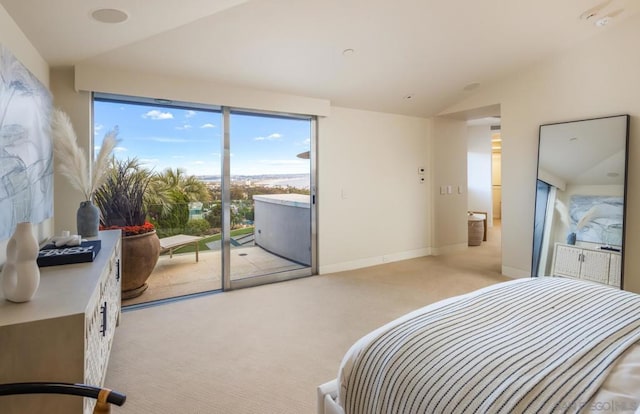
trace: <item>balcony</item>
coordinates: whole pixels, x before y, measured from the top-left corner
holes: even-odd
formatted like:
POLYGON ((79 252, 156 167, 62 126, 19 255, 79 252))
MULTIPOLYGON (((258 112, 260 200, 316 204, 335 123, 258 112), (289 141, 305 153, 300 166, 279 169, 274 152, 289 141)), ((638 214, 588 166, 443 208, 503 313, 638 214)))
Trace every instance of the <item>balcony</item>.
MULTIPOLYGON (((309 196, 298 194, 253 195, 255 205, 255 223, 244 217, 237 217, 238 208, 232 208, 232 217, 235 213, 236 228, 231 231, 231 250, 230 254, 231 280, 237 280, 310 267, 311 262, 309 196)), ((202 206, 198 204, 197 208, 189 207, 190 218, 184 229, 185 233, 204 237, 199 244, 199 258, 197 262, 194 244, 174 249, 171 256, 168 251, 161 255, 151 275, 147 281, 148 289, 140 296, 122 301, 123 306, 127 306, 159 300, 221 289, 222 260, 220 246, 220 234, 204 223, 202 206)), ((182 232, 175 229, 170 230, 157 226, 159 237, 165 237, 182 232)), ((250 216, 254 216, 253 207, 250 216)))

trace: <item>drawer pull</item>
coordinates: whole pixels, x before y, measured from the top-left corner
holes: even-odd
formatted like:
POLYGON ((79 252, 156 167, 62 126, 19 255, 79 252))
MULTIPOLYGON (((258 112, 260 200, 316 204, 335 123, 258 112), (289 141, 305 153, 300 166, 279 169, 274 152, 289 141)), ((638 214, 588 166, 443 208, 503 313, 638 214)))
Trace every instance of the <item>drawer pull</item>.
POLYGON ((100 312, 102 316, 102 322, 101 326, 100 331, 101 332, 103 337, 106 336, 107 326, 107 302, 105 301, 103 305, 100 308, 100 312))

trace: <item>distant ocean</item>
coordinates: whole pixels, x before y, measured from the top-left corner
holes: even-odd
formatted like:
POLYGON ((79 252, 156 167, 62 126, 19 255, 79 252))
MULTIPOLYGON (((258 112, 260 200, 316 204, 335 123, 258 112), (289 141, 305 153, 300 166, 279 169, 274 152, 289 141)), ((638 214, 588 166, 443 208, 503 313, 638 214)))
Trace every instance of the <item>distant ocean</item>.
POLYGON ((290 186, 295 188, 308 189, 310 188, 310 181, 308 175, 307 177, 285 178, 276 178, 264 179, 254 182, 257 184, 272 187, 280 186, 281 187, 285 187, 290 186))
MULTIPOLYGON (((290 175, 284 174, 282 175, 271 175, 249 176, 231 176, 231 182, 250 182, 257 185, 261 185, 271 187, 277 187, 275 186, 285 187, 290 186, 295 188, 306 189, 310 189, 310 175, 298 174, 290 175)), ((201 176, 198 177, 201 181, 213 183, 213 182, 220 183, 220 176, 201 176)))

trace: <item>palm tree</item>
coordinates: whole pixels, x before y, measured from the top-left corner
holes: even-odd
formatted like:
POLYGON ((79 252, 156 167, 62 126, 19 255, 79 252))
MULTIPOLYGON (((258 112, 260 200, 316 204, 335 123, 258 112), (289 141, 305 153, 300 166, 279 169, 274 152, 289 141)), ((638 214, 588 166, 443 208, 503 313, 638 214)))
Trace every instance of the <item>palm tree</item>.
POLYGON ((156 175, 154 179, 154 184, 163 191, 168 190, 182 194, 190 201, 196 201, 207 202, 211 201, 211 196, 205 184, 193 175, 188 175, 187 177, 185 170, 181 168, 171 169, 173 168, 167 168, 161 173, 156 175))
POLYGON ((212 198, 208 189, 204 183, 192 175, 186 175, 185 169, 177 168, 176 169, 168 168, 161 173, 155 174, 149 187, 147 201, 150 207, 150 213, 157 222, 162 224, 162 227, 174 228, 180 231, 188 221, 189 215, 188 203, 193 201, 210 202, 212 198))

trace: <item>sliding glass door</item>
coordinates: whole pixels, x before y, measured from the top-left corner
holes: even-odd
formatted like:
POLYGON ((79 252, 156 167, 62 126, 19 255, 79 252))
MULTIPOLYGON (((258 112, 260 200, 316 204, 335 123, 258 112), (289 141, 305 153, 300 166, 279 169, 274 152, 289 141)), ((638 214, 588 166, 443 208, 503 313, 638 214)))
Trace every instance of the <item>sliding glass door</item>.
POLYGON ((229 264, 228 288, 236 288, 310 275, 313 273, 315 229, 313 225, 315 214, 315 198, 311 159, 312 143, 315 138, 315 121, 309 117, 298 117, 233 110, 227 110, 224 115, 229 133, 228 140, 228 182, 225 188, 229 198, 224 211, 228 219, 223 230, 224 243, 228 248, 225 257, 229 264))
POLYGON ((222 283, 221 251, 222 195, 220 173, 222 162, 220 150, 222 139, 222 117, 220 108, 158 100, 100 94, 95 94, 93 104, 94 126, 94 148, 97 153, 106 132, 117 128, 119 141, 113 155, 117 160, 134 162, 140 172, 152 177, 145 194, 145 205, 148 221, 154 226, 162 247, 160 258, 146 283, 147 289, 139 296, 122 301, 124 305, 133 305, 221 289, 222 283))
POLYGON ((153 177, 145 198, 148 219, 155 227, 161 241, 162 255, 147 282, 148 288, 142 295, 123 304, 130 305, 223 289, 227 290, 315 274, 315 203, 314 154, 316 123, 315 118, 234 110, 222 107, 116 95, 94 94, 94 150, 98 150, 106 131, 117 128, 120 141, 114 153, 118 160, 135 159, 141 170, 153 177))

